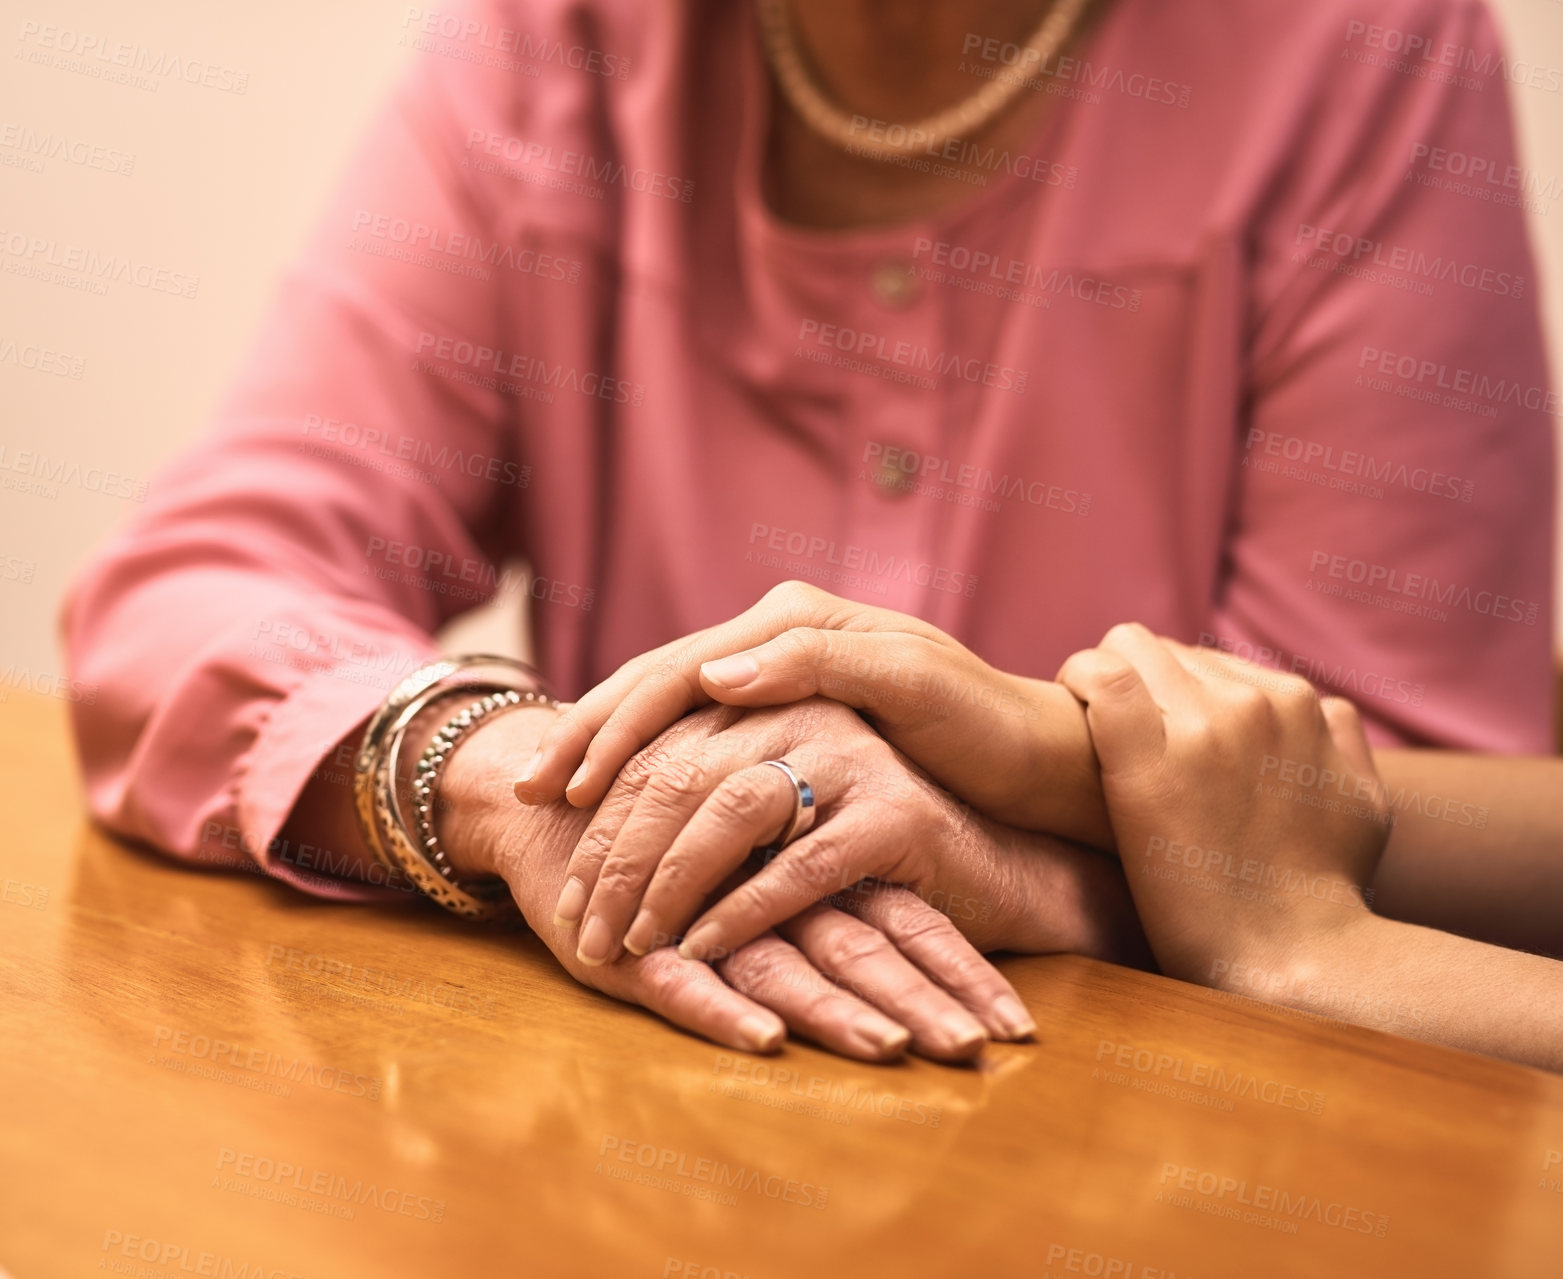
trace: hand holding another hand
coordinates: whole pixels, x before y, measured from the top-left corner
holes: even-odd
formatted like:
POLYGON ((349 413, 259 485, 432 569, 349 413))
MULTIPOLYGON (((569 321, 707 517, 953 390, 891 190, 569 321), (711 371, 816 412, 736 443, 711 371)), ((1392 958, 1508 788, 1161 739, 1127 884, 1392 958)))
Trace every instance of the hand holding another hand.
POLYGON ((1011 989, 945 915, 905 889, 947 898, 957 883, 988 901, 997 894, 996 859, 980 846, 958 805, 912 769, 851 710, 815 697, 794 705, 746 712, 715 706, 686 717, 629 761, 587 827, 567 866, 554 923, 579 929, 578 962, 597 965, 667 947, 699 915, 679 949, 686 957, 714 960, 728 977, 744 966, 734 954, 772 929, 804 950, 833 977, 842 978, 840 955, 810 947, 853 932, 821 900, 832 896, 883 936, 857 931, 859 979, 876 988, 880 1007, 910 1029, 915 1050, 938 1058, 970 1055, 987 1035, 1011 1039, 1030 1033, 1034 1026, 1011 989), (783 758, 813 788, 819 819, 803 836, 756 868, 750 854, 777 838, 792 817, 797 794, 787 775, 764 761, 783 758), (964 858, 966 876, 951 872, 951 858, 964 858), (863 880, 881 881, 871 892, 860 887, 863 880))
POLYGON ((1293 956, 1324 946, 1332 930, 1358 922, 1390 828, 1389 810, 1356 709, 1341 699, 1320 697, 1308 682, 1205 649, 1193 649, 1130 624, 1113 627, 1098 647, 1072 655, 1060 672, 1059 681, 1084 702, 1120 855, 1145 933, 1164 973, 1209 985, 1235 965, 1282 971, 1293 956))
POLYGON ((1000 672, 935 627, 910 616, 845 600, 803 583, 789 581, 773 589, 746 614, 635 658, 565 711, 550 728, 516 787, 523 802, 546 802, 563 796, 577 806, 597 804, 631 756, 687 712, 713 701, 740 707, 779 706, 819 695, 860 710, 881 736, 948 790, 996 821, 1100 847, 1112 846, 1083 715, 1073 698, 1058 685, 1000 672))
POLYGON ((1029 1033, 1034 1025, 1013 990, 941 913, 904 888, 881 886, 845 895, 844 910, 815 900, 828 889, 792 901, 778 930, 761 927, 710 966, 663 946, 607 963, 581 954, 578 924, 555 914, 567 867, 600 866, 617 830, 644 807, 639 801, 656 771, 653 763, 690 759, 712 740, 720 719, 742 718, 742 713, 715 708, 674 726, 594 815, 559 805, 519 808, 510 793, 507 763, 518 757, 516 747, 535 738, 543 712, 516 712, 492 719, 451 756, 440 792, 444 840, 462 874, 501 873, 530 925, 574 978, 609 995, 644 1006, 679 1025, 742 1051, 773 1051, 790 1030, 849 1056, 876 1061, 893 1060, 910 1046, 929 1056, 959 1061, 979 1053, 989 1033, 1010 1037, 1029 1033))

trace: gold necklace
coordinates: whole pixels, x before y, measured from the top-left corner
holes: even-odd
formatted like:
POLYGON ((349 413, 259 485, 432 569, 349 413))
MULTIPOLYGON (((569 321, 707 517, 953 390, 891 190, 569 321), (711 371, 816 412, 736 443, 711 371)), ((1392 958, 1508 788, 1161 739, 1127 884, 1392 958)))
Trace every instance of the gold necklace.
POLYGON ((1068 40, 1089 0, 1056 0, 1011 67, 1001 71, 963 102, 913 124, 891 124, 878 128, 865 128, 862 117, 849 114, 827 99, 810 75, 789 23, 785 0, 756 0, 758 17, 769 62, 783 92, 796 114, 817 134, 850 153, 886 162, 922 150, 936 154, 952 139, 966 139, 978 133, 1015 101, 1027 81, 1029 67, 1045 67, 1068 40))

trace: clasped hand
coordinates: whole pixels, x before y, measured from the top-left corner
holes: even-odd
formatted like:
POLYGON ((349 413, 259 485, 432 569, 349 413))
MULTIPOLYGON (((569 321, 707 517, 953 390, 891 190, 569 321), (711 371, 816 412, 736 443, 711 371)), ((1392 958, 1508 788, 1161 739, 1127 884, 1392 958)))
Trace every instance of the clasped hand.
MULTIPOLYGON (((934 902, 957 886, 992 907, 992 927, 963 930, 983 948, 1090 949, 1036 932, 1047 894, 1035 891, 1051 862, 996 819, 1121 850, 1135 857, 1127 888, 1162 971, 1208 983, 1212 958, 1292 953, 1359 914, 1388 831, 1380 785, 1354 709, 1335 699, 1320 700, 1307 683, 1163 640, 1134 625, 1114 627, 1099 647, 1071 657, 1055 684, 1001 673, 926 623, 787 583, 738 619, 632 661, 553 722, 515 791, 527 803, 565 797, 582 807, 607 798, 569 865, 555 924, 579 928, 577 960, 588 965, 650 953, 678 938, 683 959, 729 956, 772 927, 790 935, 799 909, 863 880, 900 885, 934 902), (1309 885, 1307 892, 1213 898, 1208 876, 1158 873, 1145 860, 1158 850, 1202 841, 1263 854, 1246 858, 1273 882, 1309 885), (1346 781, 1364 798, 1359 814, 1312 809, 1258 786, 1260 761, 1278 757, 1346 781), (790 782, 761 761, 784 757, 820 792, 820 825, 756 870, 749 853, 780 834, 794 803, 790 782), (699 750, 669 750, 653 735, 679 716, 714 699, 717 726, 699 750), (957 805, 938 785, 946 785, 985 812, 957 805)), ((940 958, 922 970, 962 998, 990 1029, 1014 1024, 998 1003, 974 1006, 975 987, 957 988, 940 958)))

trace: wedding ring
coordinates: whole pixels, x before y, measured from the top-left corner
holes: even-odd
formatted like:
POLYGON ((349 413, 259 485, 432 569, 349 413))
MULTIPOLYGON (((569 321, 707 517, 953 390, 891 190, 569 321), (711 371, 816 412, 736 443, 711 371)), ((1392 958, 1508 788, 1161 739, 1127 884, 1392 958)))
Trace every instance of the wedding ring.
POLYGON ((815 815, 815 797, 811 786, 799 776, 791 766, 783 760, 764 760, 763 764, 776 768, 786 776, 794 790, 794 803, 790 820, 780 836, 768 846, 768 851, 778 851, 808 831, 813 823, 815 815))

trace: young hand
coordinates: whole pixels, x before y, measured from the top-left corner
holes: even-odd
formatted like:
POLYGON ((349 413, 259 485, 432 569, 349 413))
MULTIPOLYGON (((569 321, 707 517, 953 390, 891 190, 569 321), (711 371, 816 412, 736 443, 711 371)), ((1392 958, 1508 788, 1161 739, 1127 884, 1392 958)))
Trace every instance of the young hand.
POLYGON ((1304 944, 1312 949, 1329 930, 1359 917, 1390 828, 1389 808, 1355 709, 1341 699, 1321 698, 1307 682, 1220 654, 1156 637, 1141 625, 1114 626, 1098 647, 1075 654, 1064 663, 1058 680, 1084 704, 1119 853, 1148 940, 1164 973, 1205 984, 1234 964, 1278 964, 1304 944))

